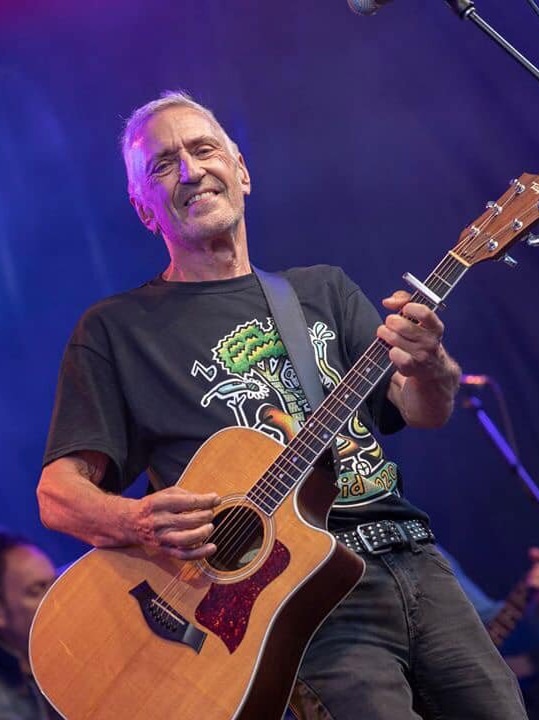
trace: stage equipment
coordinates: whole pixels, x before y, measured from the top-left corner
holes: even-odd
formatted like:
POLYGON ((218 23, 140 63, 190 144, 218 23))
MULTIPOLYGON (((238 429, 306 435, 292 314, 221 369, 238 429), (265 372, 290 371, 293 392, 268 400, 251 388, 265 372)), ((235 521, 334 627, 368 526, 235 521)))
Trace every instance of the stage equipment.
MULTIPOLYGON (((474 0, 445 0, 446 4, 462 19, 469 19, 486 34, 531 73, 535 78, 539 80, 539 69, 535 66, 479 15, 476 10, 474 0)), ((354 13, 367 16, 376 14, 379 9, 390 0, 347 0, 349 7, 354 13)), ((533 8, 537 11, 537 5, 531 3, 533 8)))

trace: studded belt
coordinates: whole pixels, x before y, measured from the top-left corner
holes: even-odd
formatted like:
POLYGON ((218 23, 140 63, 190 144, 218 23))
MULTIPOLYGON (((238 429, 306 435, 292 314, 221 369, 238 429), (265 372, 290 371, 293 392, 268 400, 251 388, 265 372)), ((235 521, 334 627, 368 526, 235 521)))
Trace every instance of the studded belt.
POLYGON ((371 523, 360 524, 353 528, 343 531, 338 531, 333 533, 336 538, 350 549, 357 553, 380 554, 388 552, 394 549, 400 549, 412 546, 413 543, 421 543, 434 542, 435 538, 433 533, 425 522, 416 519, 398 522, 390 520, 384 520, 371 523))

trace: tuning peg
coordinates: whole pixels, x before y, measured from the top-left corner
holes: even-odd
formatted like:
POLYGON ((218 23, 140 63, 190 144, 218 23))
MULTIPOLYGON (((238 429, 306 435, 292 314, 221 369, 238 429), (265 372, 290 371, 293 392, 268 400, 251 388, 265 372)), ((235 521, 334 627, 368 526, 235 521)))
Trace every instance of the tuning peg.
POLYGON ((515 178, 510 181, 510 185, 514 186, 516 194, 521 194, 526 189, 524 184, 523 184, 519 181, 520 180, 515 178))
POLYGON ((529 233, 527 237, 526 238, 526 244, 531 247, 539 247, 539 236, 538 236, 533 233, 529 233))
POLYGON ((505 264, 512 268, 516 267, 518 263, 517 259, 516 261, 511 255, 505 254, 502 259, 505 264))
POLYGON ((490 201, 486 204, 486 208, 494 211, 495 215, 497 215, 501 214, 502 210, 502 208, 499 204, 494 201, 490 201))

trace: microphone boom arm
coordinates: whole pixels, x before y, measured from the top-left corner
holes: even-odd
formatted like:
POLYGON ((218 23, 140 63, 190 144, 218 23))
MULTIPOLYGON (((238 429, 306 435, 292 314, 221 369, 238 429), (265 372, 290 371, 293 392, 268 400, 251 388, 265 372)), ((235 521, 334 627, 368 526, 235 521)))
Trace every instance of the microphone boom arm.
POLYGON ((473 22, 486 34, 524 67, 539 81, 539 69, 535 66, 523 55, 504 38, 477 13, 473 0, 445 0, 446 4, 451 7, 458 16, 462 19, 469 19, 473 22))
POLYGON ((485 431, 508 464, 512 472, 522 481, 532 498, 539 503, 539 489, 530 475, 526 470, 520 461, 512 448, 495 424, 485 411, 481 402, 478 397, 471 395, 464 401, 463 406, 473 411, 477 419, 485 431))

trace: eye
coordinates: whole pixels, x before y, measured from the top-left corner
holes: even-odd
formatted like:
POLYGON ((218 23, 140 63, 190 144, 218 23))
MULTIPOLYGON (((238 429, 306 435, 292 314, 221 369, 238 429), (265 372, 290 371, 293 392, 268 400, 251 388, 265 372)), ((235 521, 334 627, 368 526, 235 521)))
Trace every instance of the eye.
POLYGON ((167 159, 158 162, 153 168, 151 173, 152 175, 165 173, 169 171, 173 164, 173 162, 171 159, 167 159))
POLYGON ((214 149, 213 146, 209 145, 202 145, 198 147, 197 148, 195 152, 196 156, 200 158, 204 158, 208 156, 212 153, 214 149))

